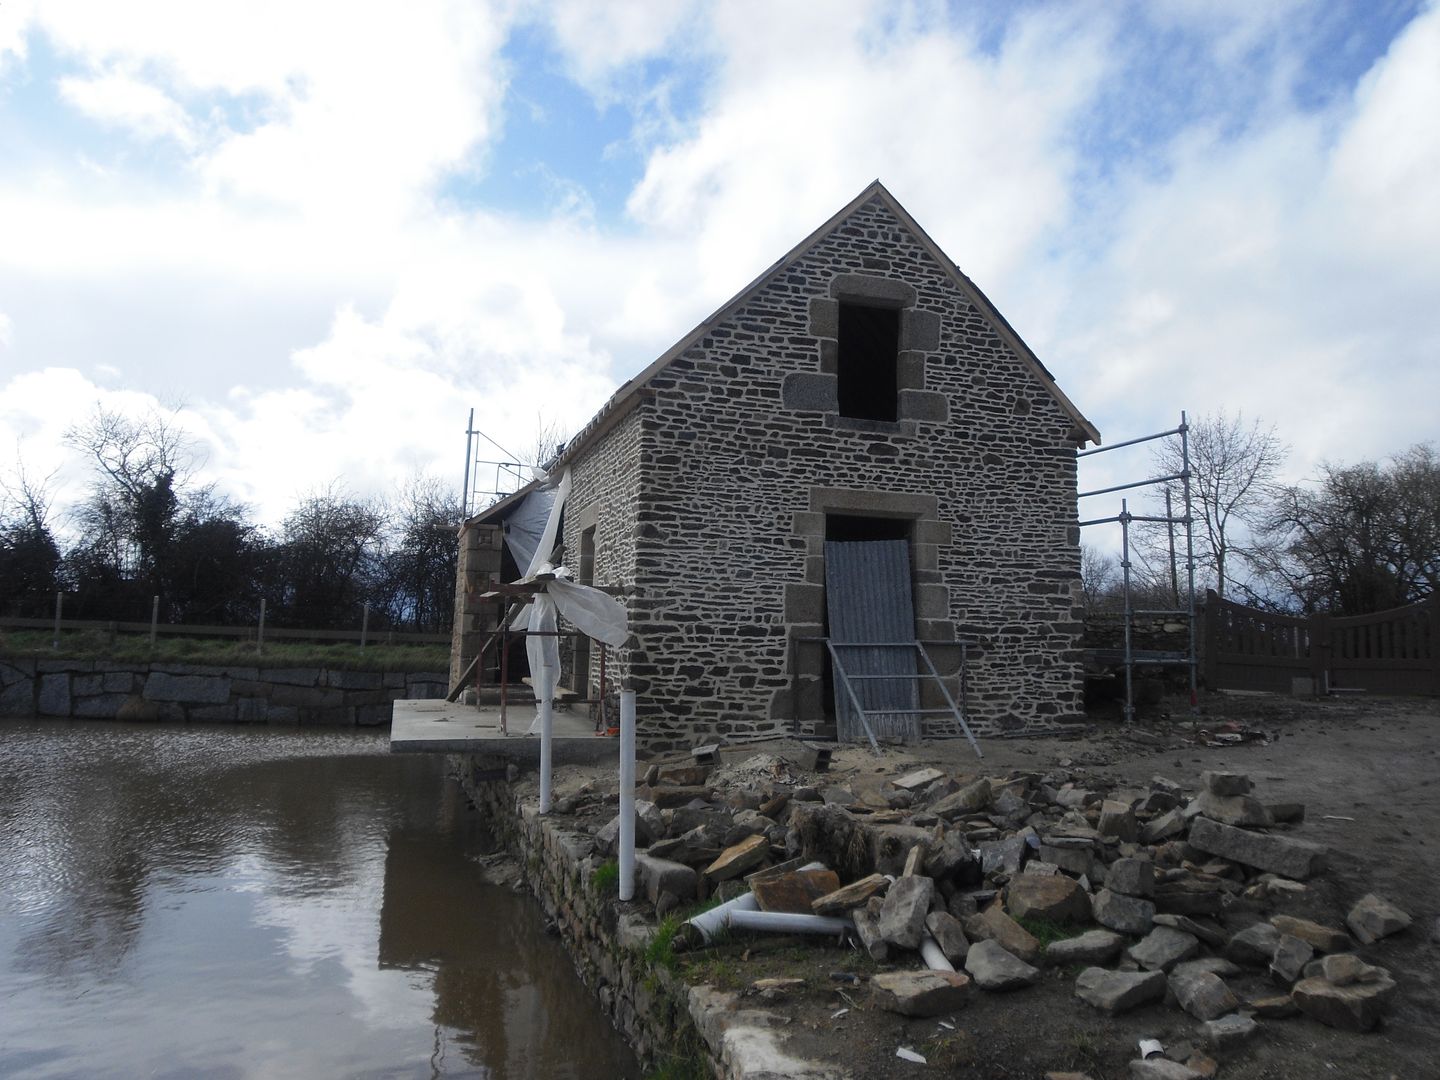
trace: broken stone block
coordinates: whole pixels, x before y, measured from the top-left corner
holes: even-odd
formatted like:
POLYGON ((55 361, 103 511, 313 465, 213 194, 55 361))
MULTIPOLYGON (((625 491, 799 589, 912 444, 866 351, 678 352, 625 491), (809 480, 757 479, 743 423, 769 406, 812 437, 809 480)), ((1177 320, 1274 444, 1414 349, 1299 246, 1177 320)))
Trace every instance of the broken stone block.
POLYGON ((1412 920, 1410 916, 1393 904, 1375 894, 1368 894, 1355 904, 1346 918, 1347 925, 1361 944, 1368 945, 1379 939, 1403 930, 1411 925, 1412 920))
POLYGON ((714 883, 738 877, 756 868, 769 857, 769 843, 764 835, 753 835, 726 849, 705 869, 704 875, 709 882, 714 883))
POLYGON ((1282 933, 1298 938, 1310 944, 1315 951, 1322 953, 1343 953, 1352 948, 1353 943, 1348 935, 1343 931, 1307 920, 1286 915, 1275 915, 1269 921, 1282 933))
POLYGON ((1201 972, 1206 972, 1214 974, 1222 978, 1228 978, 1242 973, 1240 966, 1222 957, 1216 956, 1209 956, 1181 962, 1172 969, 1171 974, 1186 976, 1201 972))
POLYGON ((1209 1048, 1221 1053, 1228 1052, 1249 1039, 1257 1032, 1258 1026, 1254 1020, 1239 1013, 1233 1013, 1218 1019, 1203 1022, 1200 1027, 1200 1038, 1209 1048))
POLYGON ((761 911, 812 914, 814 901, 835 891, 839 886, 838 874, 828 869, 794 870, 774 877, 758 878, 751 881, 751 887, 761 911))
POLYGON ((1219 796, 1207 791, 1198 796, 1199 813, 1210 819, 1230 826, 1264 828, 1272 826, 1274 821, 1267 808, 1258 800, 1247 795, 1219 796))
POLYGON ((1299 979, 1305 966, 1313 958, 1314 950, 1310 944, 1299 938, 1283 933, 1280 938, 1270 965, 1271 976, 1279 983, 1287 986, 1299 979))
POLYGON ((1358 982, 1337 986, 1323 978, 1305 978, 1292 988, 1291 998, 1302 1012, 1331 1027, 1360 1032, 1373 1030, 1388 1009, 1397 985, 1387 975, 1375 982, 1364 983, 1358 982))
POLYGON ((1206 1021, 1214 1020, 1238 1008, 1239 1002, 1220 977, 1210 972, 1198 971, 1184 974, 1171 973, 1168 984, 1181 1008, 1195 1019, 1206 1021))
POLYGON ((1139 942, 1128 950, 1128 955, 1143 968, 1154 971, 1167 971, 1176 964, 1193 956, 1200 949, 1199 941, 1193 935, 1167 927, 1160 926, 1153 929, 1139 942))
POLYGON ((969 948, 969 943, 960 921, 945 911, 932 911, 926 916, 925 925, 945 956, 952 964, 961 964, 969 948))
POLYGON ((1058 805, 1070 809, 1080 809, 1093 803, 1102 801, 1102 796, 1098 793, 1072 786, 1063 787, 1056 795, 1055 801, 1058 805))
POLYGON ((1042 917, 1061 924, 1086 922, 1090 919, 1091 907, 1089 896, 1075 879, 1062 875, 1021 874, 1011 880, 1007 890, 1006 906, 1010 914, 1017 919, 1032 915, 1042 917))
POLYGON ((1201 783, 1207 792, 1221 797, 1248 795, 1254 786, 1247 774, 1207 770, 1201 773, 1201 783))
POLYGON ((965 969, 974 979, 977 985, 988 991, 1008 991, 1032 985, 1040 979, 1040 971, 1005 949, 997 940, 983 940, 971 944, 965 959, 965 969))
POLYGON ((1186 828, 1186 819, 1180 810, 1173 809, 1145 824, 1141 831, 1141 839, 1144 843, 1152 845, 1173 837, 1183 834, 1186 828))
POLYGON ((1122 858, 1108 865, 1104 885, 1113 892, 1135 897, 1151 897, 1154 893, 1154 865, 1150 860, 1138 858, 1122 858))
POLYGON ((1362 980, 1368 972, 1385 970, 1372 967, 1353 954, 1340 954, 1323 957, 1320 963, 1320 974, 1333 985, 1341 986, 1362 980))
POLYGON ((881 932, 878 925, 879 897, 873 897, 866 906, 855 908, 851 913, 858 938, 870 957, 877 962, 885 962, 889 956, 889 946, 881 932))
POLYGON ((1156 906, 1150 901, 1125 895, 1103 888, 1094 898, 1092 905, 1094 919, 1110 929, 1136 935, 1148 933, 1151 928, 1156 906))
POLYGON ((975 813, 989 806, 991 795, 991 788, 988 779, 983 778, 943 798, 930 807, 930 812, 947 821, 966 814, 975 813))
POLYGON ((1196 921, 1187 916, 1170 913, 1157 913, 1154 920, 1155 925, 1165 926, 1194 935, 1203 943, 1213 948, 1223 948, 1228 939, 1224 933, 1196 921))
POLYGON ((873 999, 878 1006, 888 1011, 914 1017, 933 1017, 953 1012, 963 1007, 967 1000, 971 987, 971 979, 966 975, 953 972, 927 971, 884 972, 873 976, 870 982, 873 999))
POLYGON ((942 771, 934 768, 923 768, 891 781, 894 786, 903 790, 915 792, 927 787, 936 781, 944 779, 945 775, 942 771))
POLYGON ((1078 877, 1092 873, 1094 864, 1094 855, 1092 845, 1087 841, 1080 841, 1078 845, 1058 845, 1047 842, 1042 843, 1039 854, 1043 861, 1057 866, 1063 871, 1078 877))
POLYGON ((1221 880, 1202 878, 1192 874, 1185 873, 1156 884, 1153 900, 1158 911, 1178 915, 1210 916, 1218 915, 1224 905, 1225 887, 1221 880))
POLYGON ((1101 811, 1097 828, 1102 836, 1114 836, 1123 841, 1134 841, 1138 835, 1138 826, 1133 812, 1128 804, 1111 800, 1104 800, 1101 805, 1101 811))
POLYGON ((1166 976, 1159 971, 1137 972, 1108 971, 1098 967, 1090 967, 1080 973, 1075 984, 1076 997, 1111 1016, 1165 998, 1166 976))
POLYGON ((992 905, 983 911, 967 920, 964 924, 967 935, 972 941, 978 939, 995 941, 1011 953, 1028 963, 1034 963, 1040 957, 1041 949, 1039 941, 996 905, 992 905))
POLYGON ((983 873, 987 875, 997 873, 1018 874, 1029 849, 1025 836, 1018 834, 1002 840, 984 842, 979 845, 981 856, 983 873))
POLYGON ((1191 846, 1203 852, 1299 880, 1305 879, 1325 868, 1326 849, 1322 846, 1277 835, 1259 833, 1224 825, 1204 817, 1197 817, 1193 822, 1188 839, 1191 846))
POLYGON ((1288 993, 1257 998, 1253 998, 1247 1001, 1246 1006, 1256 1016, 1260 1018, 1282 1018, 1295 1015, 1299 1010, 1288 993))
POLYGON ((871 864, 875 872, 901 877, 911 852, 916 845, 929 846, 933 839, 931 831, 920 827, 900 824, 884 824, 869 829, 869 847, 871 864))
POLYGON ((1072 938, 1056 940, 1045 947, 1044 956, 1046 963, 1053 966, 1066 966, 1074 964, 1093 966, 1110 963, 1119 953, 1126 940, 1122 935, 1106 930, 1091 930, 1072 938))
POLYGON ((1238 964, 1257 967, 1268 967, 1273 961, 1282 936, 1275 927, 1267 923, 1257 923, 1234 935, 1225 948, 1225 956, 1238 964))
POLYGON ((638 851, 635 855, 635 867, 638 883, 652 904, 657 902, 662 892, 669 892, 682 901, 691 900, 696 896, 697 876, 694 869, 683 864, 650 856, 638 851))
POLYGON ((839 915, 854 908, 862 906, 872 897, 884 892, 889 886, 888 878, 880 874, 872 874, 866 877, 816 899, 812 903, 813 914, 822 915, 839 915))
POLYGON ((938 843, 932 843, 926 854, 923 866, 925 873, 937 881, 951 881, 958 885, 974 885, 983 881, 983 872, 979 859, 957 830, 949 830, 941 837, 938 843))
POLYGON ((935 890, 934 882, 929 877, 911 876, 899 878, 889 889, 883 901, 878 918, 878 927, 882 937, 891 944, 908 949, 918 949, 935 890))

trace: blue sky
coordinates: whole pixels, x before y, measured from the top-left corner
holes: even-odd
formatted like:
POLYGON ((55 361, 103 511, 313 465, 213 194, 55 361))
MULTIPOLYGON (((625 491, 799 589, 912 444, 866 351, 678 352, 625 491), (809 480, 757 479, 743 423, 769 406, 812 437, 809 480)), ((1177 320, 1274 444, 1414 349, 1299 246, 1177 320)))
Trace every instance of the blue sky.
POLYGON ((0 476, 53 474, 58 506, 80 494, 85 469, 62 445, 63 431, 95 407, 175 410, 205 454, 204 476, 273 522, 302 493, 339 480, 356 492, 385 492, 420 471, 459 480, 467 409, 503 445, 529 448, 542 424, 574 431, 611 391, 878 176, 1034 346, 1073 400, 1113 441, 1222 408, 1273 423, 1292 448, 1288 476, 1311 476, 1319 460, 1379 457, 1437 435, 1440 262, 1440 13, 1433 3, 1175 0, 1140 3, 804 3, 491 0, 366 9, 327 0, 230 8, 164 0, 125 5, 11 0, 0 6, 0 476))

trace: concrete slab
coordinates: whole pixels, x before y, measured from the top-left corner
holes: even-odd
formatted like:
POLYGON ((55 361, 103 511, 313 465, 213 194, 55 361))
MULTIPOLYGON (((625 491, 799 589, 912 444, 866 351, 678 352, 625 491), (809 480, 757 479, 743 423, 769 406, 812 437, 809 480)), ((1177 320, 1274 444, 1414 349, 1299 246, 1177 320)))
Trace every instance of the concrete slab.
MULTIPOLYGON (((525 735, 537 715, 533 706, 507 708, 508 736, 500 731, 498 706, 476 707, 436 700, 402 700, 394 703, 389 746, 392 753, 481 753, 519 762, 538 762, 540 745, 539 735, 525 735)), ((561 709, 554 712, 552 760, 555 765, 618 760, 618 738, 595 736, 589 717, 561 709)))

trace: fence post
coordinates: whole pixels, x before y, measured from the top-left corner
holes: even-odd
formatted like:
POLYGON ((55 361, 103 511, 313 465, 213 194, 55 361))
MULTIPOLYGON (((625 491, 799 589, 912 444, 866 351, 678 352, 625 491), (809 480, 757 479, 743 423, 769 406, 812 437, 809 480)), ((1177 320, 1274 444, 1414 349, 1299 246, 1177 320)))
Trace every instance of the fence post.
POLYGON ((60 639, 63 601, 63 592, 57 590, 56 597, 53 638, 52 639, 52 648, 58 652, 60 645, 60 639))
POLYGON ((1430 597, 1429 625, 1427 639, 1430 654, 1431 676, 1431 693, 1440 696, 1440 591, 1434 591, 1430 597))
POLYGON ((1203 666, 1204 679, 1207 689, 1211 691, 1218 689, 1219 616, 1220 598, 1213 590, 1207 589, 1203 612, 1203 641, 1204 645, 1203 666))
POLYGON ((152 597, 152 608, 150 626, 149 646, 151 651, 154 651, 156 644, 159 604, 160 597, 156 595, 152 597))
POLYGON ((1323 613, 1315 613, 1306 620, 1306 628, 1309 639, 1310 655, 1310 664, 1313 692, 1317 697, 1327 696, 1329 692, 1329 665, 1330 644, 1328 633, 1329 616, 1323 613))
POLYGON ((266 614, 266 599, 262 598, 260 602, 259 617, 257 632, 257 655, 260 655, 263 650, 264 635, 266 614))
POLYGON ((363 606, 362 623, 360 643, 360 648, 365 648, 367 643, 369 611, 369 605, 367 601, 363 606))

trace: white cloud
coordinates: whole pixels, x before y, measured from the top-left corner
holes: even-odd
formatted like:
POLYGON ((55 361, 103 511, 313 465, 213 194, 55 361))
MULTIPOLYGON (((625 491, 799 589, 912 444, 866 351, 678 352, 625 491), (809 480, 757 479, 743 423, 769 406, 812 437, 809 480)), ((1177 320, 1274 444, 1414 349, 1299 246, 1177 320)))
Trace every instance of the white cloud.
POLYGON ((3 312, 0 312, 0 349, 7 348, 11 345, 13 334, 13 323, 10 317, 3 312))
POLYGON ((169 138, 187 147, 195 141, 195 133, 191 119, 178 102, 154 85, 121 71, 112 71, 93 77, 67 77, 60 80, 60 94, 79 110, 97 121, 126 129, 145 140, 169 138))

